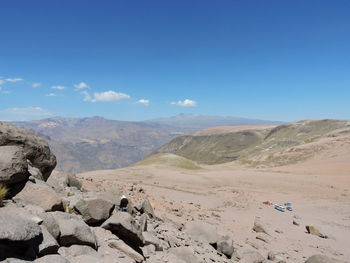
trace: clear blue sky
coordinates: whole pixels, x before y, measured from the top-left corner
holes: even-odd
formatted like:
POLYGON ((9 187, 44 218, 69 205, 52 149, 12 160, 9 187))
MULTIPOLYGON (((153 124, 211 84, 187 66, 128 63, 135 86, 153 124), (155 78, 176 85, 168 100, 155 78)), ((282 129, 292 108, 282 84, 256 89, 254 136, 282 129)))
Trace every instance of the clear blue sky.
POLYGON ((350 0, 313 1, 309 0, 275 1, 220 0, 132 1, 104 0, 98 1, 58 0, 54 1, 2 0, 0 4, 0 120, 36 119, 51 116, 83 117, 97 115, 112 119, 131 120, 140 120, 186 113, 245 117, 286 121, 327 118, 350 119, 350 0))

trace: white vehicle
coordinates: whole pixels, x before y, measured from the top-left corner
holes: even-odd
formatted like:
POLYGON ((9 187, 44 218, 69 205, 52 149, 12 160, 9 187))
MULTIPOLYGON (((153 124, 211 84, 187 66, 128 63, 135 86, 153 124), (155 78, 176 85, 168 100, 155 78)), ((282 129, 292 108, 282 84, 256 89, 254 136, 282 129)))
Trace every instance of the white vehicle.
POLYGON ((281 205, 275 204, 274 207, 275 209, 281 211, 281 212, 285 212, 286 208, 285 207, 281 205))

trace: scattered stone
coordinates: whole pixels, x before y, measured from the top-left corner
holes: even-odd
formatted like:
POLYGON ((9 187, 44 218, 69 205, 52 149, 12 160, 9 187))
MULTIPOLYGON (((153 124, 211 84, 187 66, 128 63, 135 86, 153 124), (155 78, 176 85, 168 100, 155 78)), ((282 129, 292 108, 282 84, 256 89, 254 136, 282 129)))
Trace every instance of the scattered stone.
POLYGON ((234 251, 233 242, 232 238, 229 237, 229 236, 225 236, 220 238, 219 239, 217 242, 217 251, 225 255, 230 259, 234 251))
POLYGON ((83 219, 87 224, 91 225, 95 225, 101 223, 110 217, 110 215, 114 207, 114 206, 111 202, 101 199, 98 198, 94 199, 90 199, 80 200, 74 205, 74 209, 80 214, 82 215, 83 219))
POLYGON ((299 226, 300 224, 298 221, 294 220, 293 221, 293 225, 299 226))
POLYGON ((42 207, 46 211, 59 211, 63 210, 62 200, 54 190, 48 185, 44 182, 38 180, 36 184, 29 181, 26 184, 23 190, 13 198, 16 202, 24 204, 29 204, 36 205, 42 207))
POLYGON ((147 222, 148 218, 147 214, 142 214, 139 220, 140 231, 145 232, 143 231, 147 231, 147 222))
POLYGON ((322 232, 320 228, 313 226, 308 226, 310 225, 306 226, 306 229, 309 234, 315 235, 322 238, 328 238, 328 236, 323 233, 322 232))
POLYGON ((266 243, 270 243, 270 241, 267 235, 263 233, 258 233, 256 237, 256 239, 260 240, 266 243))

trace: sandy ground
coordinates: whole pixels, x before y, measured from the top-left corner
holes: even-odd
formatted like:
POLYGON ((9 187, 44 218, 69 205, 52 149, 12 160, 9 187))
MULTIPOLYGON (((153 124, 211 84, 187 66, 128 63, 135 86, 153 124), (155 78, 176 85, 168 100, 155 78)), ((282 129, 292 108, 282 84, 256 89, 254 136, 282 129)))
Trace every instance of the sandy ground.
MULTIPOLYGON (((89 172, 77 175, 82 179, 86 179, 84 186, 93 189, 97 187, 101 189, 112 186, 120 186, 128 196, 131 187, 142 188, 154 207, 156 214, 160 217, 167 217, 177 222, 185 224, 190 221, 205 221, 217 226, 218 232, 223 235, 229 235, 233 238, 236 247, 246 247, 252 249, 256 249, 265 256, 270 251, 282 252, 289 262, 304 262, 306 258, 314 254, 324 254, 350 262, 350 162, 342 162, 341 173, 337 173, 336 166, 331 168, 333 172, 318 172, 319 160, 312 160, 307 163, 292 166, 281 169, 261 170, 247 169, 233 163, 213 166, 207 166, 200 170, 195 171, 175 169, 170 170, 163 166, 144 166, 132 167, 116 170, 109 170, 89 172), (266 223, 270 231, 271 236, 266 237, 269 243, 256 239, 257 235, 252 229, 256 217, 266 223), (263 201, 281 204, 289 202, 293 203, 293 211, 280 212, 268 205, 263 205, 263 201), (329 238, 325 239, 306 233, 305 225, 313 225, 321 228, 329 238), (299 226, 293 224, 293 220, 299 222, 299 226)), ((133 195, 132 199, 142 198, 133 195)))

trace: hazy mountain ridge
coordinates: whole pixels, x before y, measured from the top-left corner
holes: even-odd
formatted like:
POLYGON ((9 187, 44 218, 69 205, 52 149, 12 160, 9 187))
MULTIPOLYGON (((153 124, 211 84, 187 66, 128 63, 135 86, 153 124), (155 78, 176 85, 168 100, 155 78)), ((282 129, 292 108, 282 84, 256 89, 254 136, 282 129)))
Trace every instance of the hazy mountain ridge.
MULTIPOLYGON (((48 140, 50 147, 57 157, 58 161, 57 169, 67 172, 79 172, 103 169, 113 169, 127 166, 140 160, 151 153, 162 145, 169 142, 177 136, 198 131, 221 123, 225 125, 246 124, 246 123, 253 124, 264 121, 235 118, 208 116, 188 115, 182 114, 174 117, 138 122, 111 120, 105 119, 101 117, 77 118, 67 118, 57 117, 39 120, 23 122, 13 122, 13 124, 33 131, 40 136, 48 140)), ((267 125, 272 122, 266 121, 267 125)))

